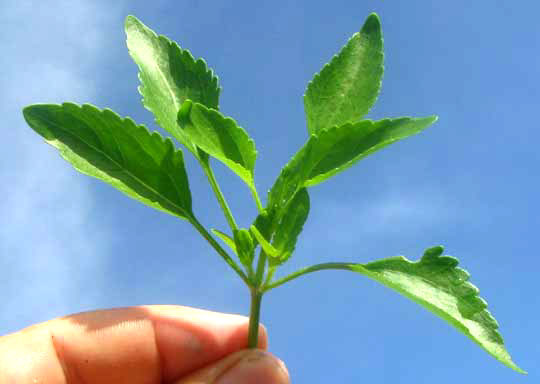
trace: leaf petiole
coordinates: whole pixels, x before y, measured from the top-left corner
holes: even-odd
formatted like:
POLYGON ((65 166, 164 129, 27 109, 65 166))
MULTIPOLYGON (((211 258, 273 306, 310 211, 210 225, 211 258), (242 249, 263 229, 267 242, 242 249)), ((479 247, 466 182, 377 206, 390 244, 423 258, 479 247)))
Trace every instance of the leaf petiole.
POLYGON ((249 280, 243 271, 220 245, 211 235, 201 223, 193 216, 188 216, 187 219, 208 242, 225 261, 240 277, 249 287, 250 285, 249 280))
POLYGON ((263 288, 263 292, 266 292, 277 287, 286 283, 303 275, 321 270, 333 269, 340 270, 350 270, 352 264, 343 262, 332 262, 328 263, 324 263, 315 265, 308 267, 303 268, 276 281, 270 284, 266 284, 263 288))
POLYGON ((260 287, 264 276, 265 267, 266 267, 267 258, 266 254, 264 250, 261 250, 260 253, 258 261, 257 266, 255 277, 255 285, 256 287, 260 287))
POLYGON ((235 220, 216 179, 212 169, 207 158, 206 160, 198 159, 208 179, 214 193, 225 216, 230 227, 231 231, 237 230, 238 228, 235 220))
POLYGON ((268 271, 263 287, 264 287, 268 286, 271 282, 277 267, 278 266, 272 265, 270 265, 268 271))
POLYGON ((264 209, 263 207, 256 188, 257 187, 253 186, 249 188, 254 199, 259 213, 262 213, 264 209))

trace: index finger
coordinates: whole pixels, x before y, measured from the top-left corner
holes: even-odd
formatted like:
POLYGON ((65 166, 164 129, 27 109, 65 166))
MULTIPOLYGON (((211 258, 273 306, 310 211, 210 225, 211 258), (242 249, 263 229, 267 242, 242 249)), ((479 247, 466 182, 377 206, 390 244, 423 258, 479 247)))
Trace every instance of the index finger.
MULTIPOLYGON (((0 382, 31 382, 37 377, 45 383, 58 384, 94 382, 106 383, 160 383, 175 380, 227 355, 247 347, 248 319, 242 316, 225 314, 178 306, 142 306, 81 313, 49 321, 10 335, 0 338, 0 382)), ((261 326, 259 348, 266 348, 266 333, 261 326)))

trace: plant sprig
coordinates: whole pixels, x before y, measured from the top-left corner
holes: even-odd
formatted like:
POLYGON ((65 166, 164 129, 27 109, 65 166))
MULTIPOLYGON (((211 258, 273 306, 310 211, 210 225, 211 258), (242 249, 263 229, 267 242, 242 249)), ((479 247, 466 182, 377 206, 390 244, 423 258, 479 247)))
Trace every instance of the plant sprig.
POLYGON ((306 142, 284 167, 269 192, 264 206, 256 189, 255 178, 256 151, 254 142, 236 122, 219 111, 219 80, 203 59, 197 59, 165 36, 159 36, 132 15, 126 18, 125 27, 129 52, 139 68, 140 90, 143 105, 154 114, 157 123, 194 156, 202 168, 229 225, 229 233, 216 229, 209 230, 199 222, 192 209, 192 199, 182 151, 174 146, 172 141, 107 109, 102 110, 87 104, 81 106, 70 103, 60 105, 37 104, 26 107, 23 112, 27 123, 79 171, 108 183, 127 195, 149 206, 189 222, 249 287, 251 295, 251 307, 248 346, 257 347, 261 300, 265 293, 305 274, 328 269, 349 270, 375 280, 416 302, 448 322, 508 367, 524 373, 512 360, 505 348, 497 324, 475 286, 468 282, 470 274, 457 267, 457 259, 444 255, 442 246, 428 248, 419 261, 413 262, 403 257, 392 257, 365 264, 333 262, 311 266, 277 279, 274 274, 292 255, 310 209, 309 187, 327 180, 365 157, 394 142, 421 132, 437 120, 436 116, 417 118, 404 117, 374 121, 363 119, 378 98, 383 72, 383 40, 378 16, 372 13, 361 28, 308 85, 304 98, 308 135, 306 142), (220 161, 245 182, 251 194, 259 215, 245 228, 239 227, 213 173, 211 159, 220 161), (218 239, 228 246, 233 256, 223 248, 218 239))

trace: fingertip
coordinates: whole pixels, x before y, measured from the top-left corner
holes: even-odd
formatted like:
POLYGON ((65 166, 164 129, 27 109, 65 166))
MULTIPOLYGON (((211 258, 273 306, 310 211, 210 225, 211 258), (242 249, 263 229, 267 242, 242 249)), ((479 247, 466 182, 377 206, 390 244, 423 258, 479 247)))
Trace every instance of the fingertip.
POLYGON ((267 350, 268 348, 268 336, 267 329, 263 324, 259 324, 258 343, 258 348, 263 350, 267 350))
POLYGON ((233 366, 229 369, 214 382, 212 384, 233 384, 241 383, 246 384, 250 383, 265 384, 290 384, 289 372, 282 361, 268 352, 260 350, 252 350, 245 355, 233 366))
POLYGON ((290 380, 288 371, 284 363, 278 358, 266 351, 255 349, 250 349, 237 352, 178 381, 174 384, 244 384, 252 383, 263 384, 289 384, 290 380))
MULTIPOLYGON (((162 372, 164 380, 174 380, 222 358, 226 356, 247 348, 248 332, 248 318, 244 316, 228 314, 202 310, 187 307, 165 306, 149 306, 155 334, 156 343, 161 359, 162 372)), ((266 349, 268 344, 267 329, 261 325, 259 329, 258 348, 266 349)))

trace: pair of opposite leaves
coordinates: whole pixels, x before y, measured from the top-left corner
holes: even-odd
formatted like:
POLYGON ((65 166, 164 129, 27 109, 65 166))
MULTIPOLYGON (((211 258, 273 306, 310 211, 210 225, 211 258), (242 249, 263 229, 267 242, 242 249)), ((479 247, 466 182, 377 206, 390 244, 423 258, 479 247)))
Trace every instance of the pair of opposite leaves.
MULTIPOLYGON (((268 250, 275 265, 285 261, 292 252, 309 210, 309 196, 306 189, 347 168, 360 159, 396 141, 420 132, 435 121, 437 117, 385 119, 380 121, 360 120, 369 110, 378 96, 383 70, 383 42, 378 16, 371 14, 362 28, 309 84, 304 99, 305 110, 310 138, 282 170, 269 194, 266 208, 255 222, 252 233, 261 246, 268 250)), ((24 116, 29 125, 60 151, 61 155, 79 171, 107 182, 131 197, 157 209, 188 220, 193 218, 191 196, 182 152, 174 147, 172 141, 108 110, 100 110, 92 106, 66 103, 60 105, 37 104, 24 108, 24 116)), ((158 36, 133 16, 126 18, 127 42, 130 54, 138 65, 144 106, 155 115, 157 123, 188 149, 203 166, 208 166, 209 155, 224 163, 254 190, 255 145, 243 129, 217 110, 220 91, 217 78, 202 59, 195 60, 191 54, 163 36, 158 36)), ((442 246, 427 249, 420 261, 412 262, 402 257, 390 258, 367 264, 340 264, 338 268, 355 271, 374 279, 408 297, 446 320, 507 366, 521 372, 506 351, 495 320, 488 311, 476 288, 468 282, 468 273, 457 267, 457 259, 442 255, 442 246)))

